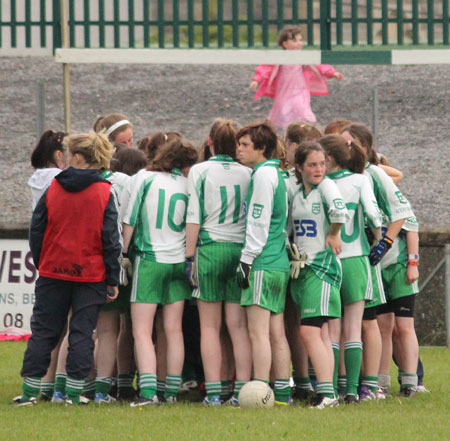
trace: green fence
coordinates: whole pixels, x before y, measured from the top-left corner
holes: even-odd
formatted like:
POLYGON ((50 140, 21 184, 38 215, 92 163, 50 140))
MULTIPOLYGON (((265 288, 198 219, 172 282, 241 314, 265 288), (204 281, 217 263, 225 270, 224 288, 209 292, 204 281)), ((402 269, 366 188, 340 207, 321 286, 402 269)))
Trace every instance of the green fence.
MULTIPOLYGON (((216 48, 229 47, 240 48, 271 47, 276 45, 276 35, 279 29, 287 24, 298 24, 302 26, 306 45, 328 50, 340 45, 368 46, 405 45, 449 45, 449 0, 293 0, 289 2, 281 0, 67 0, 69 14, 70 47, 100 48, 107 47, 175 47, 180 48, 207 47, 216 48)), ((0 48, 48 48, 53 50, 61 45, 60 0, 0 0, 0 48)))

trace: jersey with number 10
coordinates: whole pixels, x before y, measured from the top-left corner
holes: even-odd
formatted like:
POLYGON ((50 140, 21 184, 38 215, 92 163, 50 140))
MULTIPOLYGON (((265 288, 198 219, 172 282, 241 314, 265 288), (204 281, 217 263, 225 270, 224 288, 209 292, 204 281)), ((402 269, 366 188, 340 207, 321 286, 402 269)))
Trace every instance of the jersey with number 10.
POLYGON ((339 257, 342 259, 350 257, 365 256, 369 255, 370 248, 364 228, 365 220, 371 228, 381 228, 381 215, 369 178, 361 174, 353 173, 347 169, 343 169, 338 171, 328 174, 328 178, 332 179, 336 184, 344 200, 349 215, 349 219, 343 227, 341 231, 342 251, 339 257))
POLYGON ((194 165, 190 170, 188 177, 188 188, 189 198, 186 223, 200 224, 198 244, 202 245, 214 242, 230 242, 242 244, 244 240, 245 220, 243 206, 251 175, 252 170, 234 161, 229 155, 217 155, 202 163, 194 165))
POLYGON ((293 232, 294 241, 300 252, 304 252, 308 255, 306 263, 320 279, 330 283, 335 286, 340 287, 342 276, 342 272, 340 262, 331 249, 331 247, 325 248, 325 239, 329 232, 331 223, 345 224, 348 218, 346 207, 339 189, 331 179, 325 177, 319 185, 313 187, 307 196, 304 190, 304 186, 300 185, 291 202, 289 221, 289 230, 293 232))
POLYGON ((162 263, 180 263, 185 261, 185 224, 187 201, 187 180, 178 169, 174 169, 171 173, 142 170, 135 177, 124 219, 125 223, 135 228, 133 241, 137 254, 154 261, 162 263))

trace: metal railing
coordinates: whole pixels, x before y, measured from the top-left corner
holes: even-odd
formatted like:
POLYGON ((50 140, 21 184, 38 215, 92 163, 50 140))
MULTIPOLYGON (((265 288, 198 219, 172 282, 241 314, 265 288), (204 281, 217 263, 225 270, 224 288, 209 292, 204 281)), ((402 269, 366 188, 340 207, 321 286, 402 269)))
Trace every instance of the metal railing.
POLYGON ((276 36, 280 28, 287 24, 300 24, 304 30, 305 46, 329 50, 341 45, 367 46, 408 45, 449 45, 449 0, 293 0, 289 2, 282 0, 0 0, 0 48, 49 48, 53 50, 61 46, 61 1, 67 1, 69 16, 69 46, 82 48, 129 47, 221 48, 226 47, 240 48, 271 47, 276 46, 276 36))

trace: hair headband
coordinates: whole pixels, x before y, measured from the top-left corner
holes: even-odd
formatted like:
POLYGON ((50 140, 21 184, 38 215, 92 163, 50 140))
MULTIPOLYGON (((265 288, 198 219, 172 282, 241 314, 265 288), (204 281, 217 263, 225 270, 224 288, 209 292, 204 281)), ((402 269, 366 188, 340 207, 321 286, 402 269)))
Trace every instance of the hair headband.
POLYGON ((115 130, 124 125, 131 125, 129 121, 125 119, 117 122, 108 128, 105 133, 106 135, 107 136, 108 136, 115 131, 115 130))

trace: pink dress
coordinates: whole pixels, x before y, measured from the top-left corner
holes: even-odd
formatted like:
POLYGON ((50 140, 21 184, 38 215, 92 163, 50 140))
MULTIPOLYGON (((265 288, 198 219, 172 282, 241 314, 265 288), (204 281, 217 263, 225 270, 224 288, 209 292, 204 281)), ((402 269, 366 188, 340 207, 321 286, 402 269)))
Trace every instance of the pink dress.
POLYGON ((261 65, 257 67, 253 80, 258 82, 259 86, 254 98, 256 100, 262 96, 274 97, 274 101, 268 119, 278 126, 285 130, 290 123, 298 121, 303 121, 316 122, 315 116, 311 109, 310 102, 310 95, 329 95, 329 90, 325 78, 331 78, 335 71, 333 67, 329 65, 304 66, 302 65, 261 65))
POLYGON ((277 81, 275 87, 273 104, 269 114, 268 119, 277 126, 286 129, 289 124, 296 121, 302 121, 315 122, 316 118, 311 109, 310 102, 310 91, 306 83, 301 65, 281 65, 277 75, 277 81))

